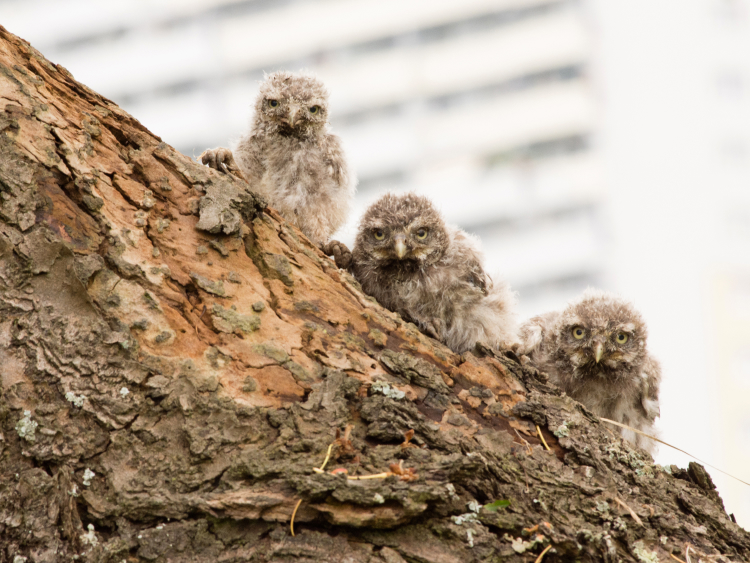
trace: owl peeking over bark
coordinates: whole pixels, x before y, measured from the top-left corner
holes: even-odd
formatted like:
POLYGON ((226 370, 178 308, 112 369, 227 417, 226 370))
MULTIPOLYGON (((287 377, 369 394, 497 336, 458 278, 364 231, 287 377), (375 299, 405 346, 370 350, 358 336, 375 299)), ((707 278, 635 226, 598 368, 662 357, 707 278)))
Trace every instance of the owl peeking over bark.
MULTIPOLYGON (((571 302, 562 312, 551 312, 531 319, 522 325, 520 333, 522 343, 520 351, 528 355, 533 363, 564 391, 599 416, 613 420, 653 435, 652 425, 659 414, 658 400, 661 371, 659 363, 650 354, 647 348, 647 327, 640 314, 626 301, 610 293, 588 289, 579 300, 571 302)), ((653 441, 629 430, 621 429, 625 439, 650 452, 656 447, 653 441)))
POLYGON ((495 348, 508 348, 517 343, 517 328, 514 311, 515 298, 508 285, 502 282, 494 283, 482 267, 482 257, 475 239, 457 227, 446 225, 441 216, 428 199, 414 194, 398 195, 386 194, 367 209, 361 221, 353 250, 350 255, 343 244, 333 241, 326 249, 335 255, 338 267, 348 267, 367 294, 376 298, 381 305, 400 314, 407 320, 413 322, 423 331, 444 343, 457 354, 472 349, 478 340, 495 348))
POLYGON ((235 172, 239 169, 253 191, 260 193, 286 220, 296 225, 310 240, 319 245, 325 243, 346 220, 354 192, 356 181, 348 166, 338 137, 330 132, 328 122, 328 94, 323 84, 312 76, 282 71, 266 76, 255 103, 255 116, 249 131, 238 142, 233 154, 225 148, 209 149, 200 156, 202 162, 218 170, 235 172))

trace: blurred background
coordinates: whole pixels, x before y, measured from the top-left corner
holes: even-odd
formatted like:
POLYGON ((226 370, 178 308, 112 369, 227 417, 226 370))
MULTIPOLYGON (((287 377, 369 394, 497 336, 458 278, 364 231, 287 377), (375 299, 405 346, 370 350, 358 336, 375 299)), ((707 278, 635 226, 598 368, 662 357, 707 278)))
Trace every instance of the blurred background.
MULTIPOLYGON (((253 101, 265 71, 310 69, 330 88, 333 130, 341 136, 359 180, 355 213, 338 238, 351 242, 360 212, 383 192, 413 190, 430 196, 449 220, 482 238, 489 270, 506 278, 519 293, 522 318, 559 308, 590 285, 613 290, 633 301, 650 323, 650 348, 663 364, 660 431, 665 440, 746 481, 750 481, 750 0, 212 0, 0 0, 0 23, 95 90, 115 101, 167 142, 191 157, 209 147, 228 146, 247 129, 253 101)), ((750 488, 709 468, 728 510, 750 529, 750 488)), ((662 445, 656 462, 686 467, 690 458, 662 445)))

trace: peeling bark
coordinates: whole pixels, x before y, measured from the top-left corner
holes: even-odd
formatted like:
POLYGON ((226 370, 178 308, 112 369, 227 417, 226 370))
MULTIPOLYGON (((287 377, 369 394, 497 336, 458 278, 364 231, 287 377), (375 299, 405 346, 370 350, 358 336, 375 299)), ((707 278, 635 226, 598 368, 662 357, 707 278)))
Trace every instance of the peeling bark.
POLYGON ((543 373, 482 347, 459 357, 362 293, 355 281, 234 177, 213 171, 176 152, 110 101, 79 84, 64 68, 51 64, 26 43, 0 28, 0 513, 0 562, 127 561, 284 561, 417 562, 532 561, 549 545, 544 561, 668 561, 672 553, 683 559, 687 542, 715 560, 750 561, 750 535, 729 519, 707 473, 695 463, 686 470, 660 468, 646 453, 632 449, 582 407, 546 384, 543 373), (355 480, 328 471, 345 467, 349 477, 391 473, 387 478, 355 480), (290 533, 290 518, 299 500, 294 537, 290 533), (334 443, 325 472, 316 472, 334 443), (537 424, 552 451, 542 449, 537 424))

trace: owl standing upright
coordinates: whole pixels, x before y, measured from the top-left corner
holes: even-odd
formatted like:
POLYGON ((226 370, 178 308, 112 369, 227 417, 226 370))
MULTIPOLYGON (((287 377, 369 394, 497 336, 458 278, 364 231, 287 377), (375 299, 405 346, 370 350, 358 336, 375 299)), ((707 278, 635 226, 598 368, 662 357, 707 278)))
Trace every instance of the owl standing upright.
MULTIPOLYGON (((661 372, 659 363, 650 354, 647 348, 647 328, 640 314, 626 301, 610 293, 588 289, 579 300, 571 302, 562 312, 551 312, 531 319, 521 326, 521 351, 529 356, 532 362, 566 393, 583 404, 599 416, 622 423, 649 434, 653 434, 652 424, 659 413, 658 397, 661 372)), ((622 429, 622 437, 653 453, 655 442, 629 430, 622 429)))
POLYGON ((447 225, 428 199, 414 194, 398 195, 386 194, 367 209, 361 221, 352 254, 338 242, 332 242, 332 252, 337 251, 337 265, 349 267, 365 293, 376 298, 384 306, 400 314, 459 354, 469 350, 479 341, 496 348, 507 348, 517 343, 517 328, 514 312, 515 299, 507 283, 493 283, 482 267, 482 257, 475 239, 457 227, 447 225))
POLYGON ((356 181, 348 166, 338 137, 330 132, 328 122, 328 94, 323 84, 312 76, 281 71, 268 76, 261 85, 255 105, 255 116, 250 129, 240 140, 233 153, 223 148, 206 150, 200 157, 203 163, 222 171, 240 170, 253 190, 261 194, 288 221, 296 225, 310 240, 319 245, 325 243, 346 220, 354 192, 356 181))

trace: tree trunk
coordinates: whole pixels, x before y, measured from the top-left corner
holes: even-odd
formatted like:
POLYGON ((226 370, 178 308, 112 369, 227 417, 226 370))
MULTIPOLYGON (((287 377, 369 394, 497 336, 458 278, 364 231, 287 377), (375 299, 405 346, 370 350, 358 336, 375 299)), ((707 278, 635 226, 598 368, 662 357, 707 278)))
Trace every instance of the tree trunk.
POLYGON ((512 356, 482 348, 459 357, 362 293, 355 282, 236 178, 209 169, 176 152, 113 103, 76 82, 70 74, 0 27, 0 482, 0 562, 127 561, 282 561, 417 562, 532 561, 545 551, 543 561, 671 561, 670 555, 717 555, 714 560, 750 561, 750 535, 731 521, 702 466, 665 470, 627 444, 583 407, 545 384, 545 376, 512 356), (551 450, 544 450, 536 426, 551 450))

